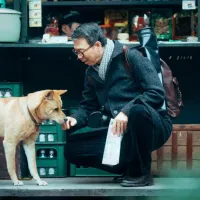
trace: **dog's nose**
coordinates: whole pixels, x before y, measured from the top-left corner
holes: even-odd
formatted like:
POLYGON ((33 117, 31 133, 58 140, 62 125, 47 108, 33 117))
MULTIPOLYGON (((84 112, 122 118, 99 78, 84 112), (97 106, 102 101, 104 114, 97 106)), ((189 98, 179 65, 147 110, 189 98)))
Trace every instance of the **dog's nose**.
POLYGON ((68 119, 66 118, 65 117, 64 122, 67 122, 68 119))

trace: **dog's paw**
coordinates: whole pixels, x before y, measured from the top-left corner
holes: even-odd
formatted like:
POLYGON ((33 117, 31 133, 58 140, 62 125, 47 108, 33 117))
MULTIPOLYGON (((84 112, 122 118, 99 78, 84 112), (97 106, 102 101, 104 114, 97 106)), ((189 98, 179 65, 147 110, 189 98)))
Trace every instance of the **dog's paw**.
POLYGON ((19 181, 14 182, 14 186, 23 186, 25 184, 23 182, 18 180, 19 181))
POLYGON ((37 185, 42 186, 47 186, 49 184, 47 182, 43 181, 37 181, 37 185))

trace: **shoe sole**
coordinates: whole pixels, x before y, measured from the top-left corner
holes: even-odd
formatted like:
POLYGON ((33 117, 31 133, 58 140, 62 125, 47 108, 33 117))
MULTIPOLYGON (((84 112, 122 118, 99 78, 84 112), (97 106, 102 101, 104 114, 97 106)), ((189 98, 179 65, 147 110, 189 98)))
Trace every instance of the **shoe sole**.
POLYGON ((126 187, 138 187, 149 186, 154 185, 154 182, 152 181, 150 181, 144 184, 137 184, 127 183, 123 183, 122 181, 121 186, 126 187))

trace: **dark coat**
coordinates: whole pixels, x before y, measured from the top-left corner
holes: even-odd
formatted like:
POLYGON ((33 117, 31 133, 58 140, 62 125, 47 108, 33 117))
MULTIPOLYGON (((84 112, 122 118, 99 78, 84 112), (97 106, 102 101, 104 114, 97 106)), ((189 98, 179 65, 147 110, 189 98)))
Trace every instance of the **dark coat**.
MULTIPOLYGON (((121 111, 128 116, 131 108, 135 103, 142 102, 147 106, 152 115, 154 112, 159 113, 167 113, 161 107, 165 99, 165 94, 164 89, 160 81, 157 73, 155 69, 152 65, 148 58, 143 57, 136 49, 132 48, 129 52, 129 59, 130 63, 134 63, 135 71, 136 75, 132 80, 125 70, 123 63, 123 45, 116 41, 115 40, 115 45, 111 59, 107 69, 106 76, 104 81, 100 78, 97 72, 94 67, 89 66, 86 71, 85 78, 83 95, 83 99, 80 103, 80 107, 73 117, 77 119, 78 126, 82 126, 86 125, 89 114, 93 111, 96 111, 103 108, 104 112, 114 118, 121 111)), ((167 119, 169 126, 169 132, 171 128, 171 121, 168 116, 167 119)))

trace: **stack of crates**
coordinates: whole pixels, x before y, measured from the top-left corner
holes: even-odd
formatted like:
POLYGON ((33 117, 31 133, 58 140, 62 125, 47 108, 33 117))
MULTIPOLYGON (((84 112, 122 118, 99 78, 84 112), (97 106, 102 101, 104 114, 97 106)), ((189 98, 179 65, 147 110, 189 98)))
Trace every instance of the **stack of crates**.
POLYGON ((19 97, 23 95, 23 90, 22 83, 16 82, 0 82, 0 98, 6 98, 14 96, 15 97, 19 97))
MULTIPOLYGON (((21 82, 0 82, 0 98, 19 97, 23 95, 23 86, 21 82)), ((24 177, 25 175, 26 167, 24 167, 25 159, 24 154, 21 154, 23 147, 22 149, 21 144, 19 144, 16 149, 16 169, 17 175, 20 179, 24 177)), ((1 165, 0 172, 0 179, 10 179, 9 175, 8 175, 6 162, 4 149, 3 146, 3 138, 1 138, 0 143, 0 161, 1 165)))
MULTIPOLYGON (((114 174, 98 169, 90 167, 79 166, 73 165, 75 164, 68 163, 69 175, 70 176, 119 176, 115 174, 114 174)), ((90 131, 93 131, 94 129, 95 128, 85 127, 80 129, 72 133, 75 134, 84 134, 90 131)), ((72 107, 68 109, 68 115, 70 115, 77 111, 77 107, 72 107)))
POLYGON ((66 177, 67 175, 67 162, 65 158, 64 157, 64 147, 66 143, 66 132, 62 130, 62 129, 61 125, 51 120, 47 120, 43 122, 43 123, 40 127, 40 131, 36 141, 36 159, 38 172, 40 177, 48 177, 46 178, 55 177, 66 177))

